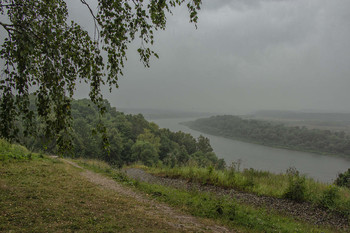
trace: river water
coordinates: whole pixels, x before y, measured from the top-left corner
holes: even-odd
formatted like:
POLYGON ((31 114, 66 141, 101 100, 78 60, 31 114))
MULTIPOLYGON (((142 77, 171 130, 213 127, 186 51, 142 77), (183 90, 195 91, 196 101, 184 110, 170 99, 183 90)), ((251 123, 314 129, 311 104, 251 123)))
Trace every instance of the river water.
POLYGON ((336 178, 338 173, 346 171, 350 166, 350 159, 340 157, 321 155, 310 153, 275 148, 238 141, 216 136, 205 134, 191 129, 179 123, 183 122, 195 120, 195 118, 173 118, 169 119, 164 119, 148 120, 156 123, 161 128, 168 128, 172 131, 181 131, 187 133, 189 133, 196 138, 200 135, 202 135, 210 139, 210 142, 217 156, 224 159, 228 165, 241 159, 241 168, 251 168, 278 173, 284 172, 290 167, 294 167, 303 174, 316 180, 328 183, 332 183, 336 178))

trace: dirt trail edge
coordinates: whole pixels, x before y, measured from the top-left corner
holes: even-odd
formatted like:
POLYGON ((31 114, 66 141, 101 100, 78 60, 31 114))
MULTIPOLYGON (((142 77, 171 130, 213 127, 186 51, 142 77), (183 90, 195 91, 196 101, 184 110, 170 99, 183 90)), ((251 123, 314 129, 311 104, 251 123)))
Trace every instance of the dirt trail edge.
POLYGON ((215 186, 209 185, 205 185, 181 179, 175 179, 152 175, 141 169, 134 168, 131 168, 124 170, 129 177, 140 181, 168 186, 181 189, 195 190, 214 193, 218 195, 228 195, 234 198, 239 202, 258 207, 264 207, 270 210, 278 212, 285 215, 291 216, 297 219, 307 222, 316 226, 320 224, 324 225, 328 225, 338 229, 349 230, 349 223, 348 219, 341 215, 305 202, 299 203, 288 200, 265 196, 259 196, 254 194, 241 192, 231 189, 225 189, 215 186))
POLYGON ((172 208, 167 205, 160 203, 132 190, 132 189, 124 186, 118 183, 112 179, 96 173, 90 171, 83 168, 77 164, 71 161, 61 158, 62 161, 67 163, 75 167, 82 169, 81 175, 88 179, 89 181, 106 189, 112 190, 120 194, 134 199, 149 206, 145 215, 150 216, 157 216, 157 217, 170 220, 166 222, 171 226, 175 228, 182 232, 236 232, 238 231, 233 231, 221 226, 215 225, 209 225, 205 224, 193 216, 184 214, 172 208))

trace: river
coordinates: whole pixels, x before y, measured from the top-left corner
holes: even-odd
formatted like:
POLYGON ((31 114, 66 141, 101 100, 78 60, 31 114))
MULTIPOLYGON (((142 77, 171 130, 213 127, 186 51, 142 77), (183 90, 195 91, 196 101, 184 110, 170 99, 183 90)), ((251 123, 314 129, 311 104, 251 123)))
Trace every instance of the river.
POLYGON ((269 147, 225 138, 202 133, 191 129, 179 123, 183 122, 195 120, 195 118, 172 118, 168 119, 150 119, 148 120, 154 122, 162 128, 168 128, 172 131, 181 131, 187 133, 189 133, 196 138, 200 135, 202 135, 209 138, 212 147, 219 158, 223 158, 228 165, 241 159, 241 168, 251 168, 268 171, 275 173, 285 172, 290 167, 294 167, 300 172, 308 177, 312 177, 316 180, 327 183, 332 183, 340 172, 343 172, 350 168, 350 159, 340 157, 321 155, 310 153, 289 150, 269 147))

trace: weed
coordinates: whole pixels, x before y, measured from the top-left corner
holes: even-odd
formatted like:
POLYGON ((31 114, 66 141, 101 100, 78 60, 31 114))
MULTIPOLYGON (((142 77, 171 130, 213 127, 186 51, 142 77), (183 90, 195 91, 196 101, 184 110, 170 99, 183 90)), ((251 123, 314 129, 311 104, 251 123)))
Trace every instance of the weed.
POLYGON ((209 177, 210 176, 211 176, 215 170, 215 168, 211 165, 207 167, 209 177))
POLYGON ((287 173, 289 177, 288 187, 287 188, 283 195, 284 198, 286 198, 299 202, 305 201, 306 199, 306 180, 305 176, 300 176, 298 171, 294 170, 289 171, 289 173, 287 169, 287 173))
POLYGON ((329 186, 323 193, 321 198, 320 201, 319 200, 321 206, 331 209, 335 209, 336 203, 339 198, 339 188, 335 186, 329 186))
POLYGON ((243 190, 250 191, 252 190, 255 184, 253 176, 247 176, 243 183, 242 182, 242 186, 243 190))

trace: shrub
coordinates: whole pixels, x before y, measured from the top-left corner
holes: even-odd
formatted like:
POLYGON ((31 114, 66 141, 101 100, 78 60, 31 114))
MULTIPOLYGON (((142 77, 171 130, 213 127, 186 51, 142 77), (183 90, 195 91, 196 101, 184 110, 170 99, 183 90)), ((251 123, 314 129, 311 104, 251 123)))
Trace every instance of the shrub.
POLYGON ((350 167, 346 172, 342 173, 340 173, 334 183, 336 185, 341 187, 345 187, 350 188, 350 167))
POLYGON ((294 168, 290 168, 287 170, 287 174, 289 177, 289 183, 287 188, 283 195, 284 198, 287 198, 296 201, 300 202, 305 200, 306 198, 306 180, 305 176, 300 176, 298 171, 294 168))
POLYGON ((28 154, 30 153, 25 147, 18 145, 9 143, 9 142, 3 139, 0 139, 0 161, 15 160, 20 160, 31 159, 31 154, 29 157, 28 154))
POLYGON ((242 185, 243 190, 250 191, 252 190, 255 184, 254 179, 252 176, 248 176, 244 181, 242 185))
POLYGON ((340 212, 344 214, 346 216, 350 216, 350 200, 349 200, 347 201, 346 201, 343 203, 342 204, 340 212))
POLYGON ((335 209, 334 208, 336 204, 336 200, 340 199, 339 198, 339 191, 338 187, 334 186, 329 186, 323 193, 321 198, 320 201, 320 205, 327 208, 331 209, 335 209))

